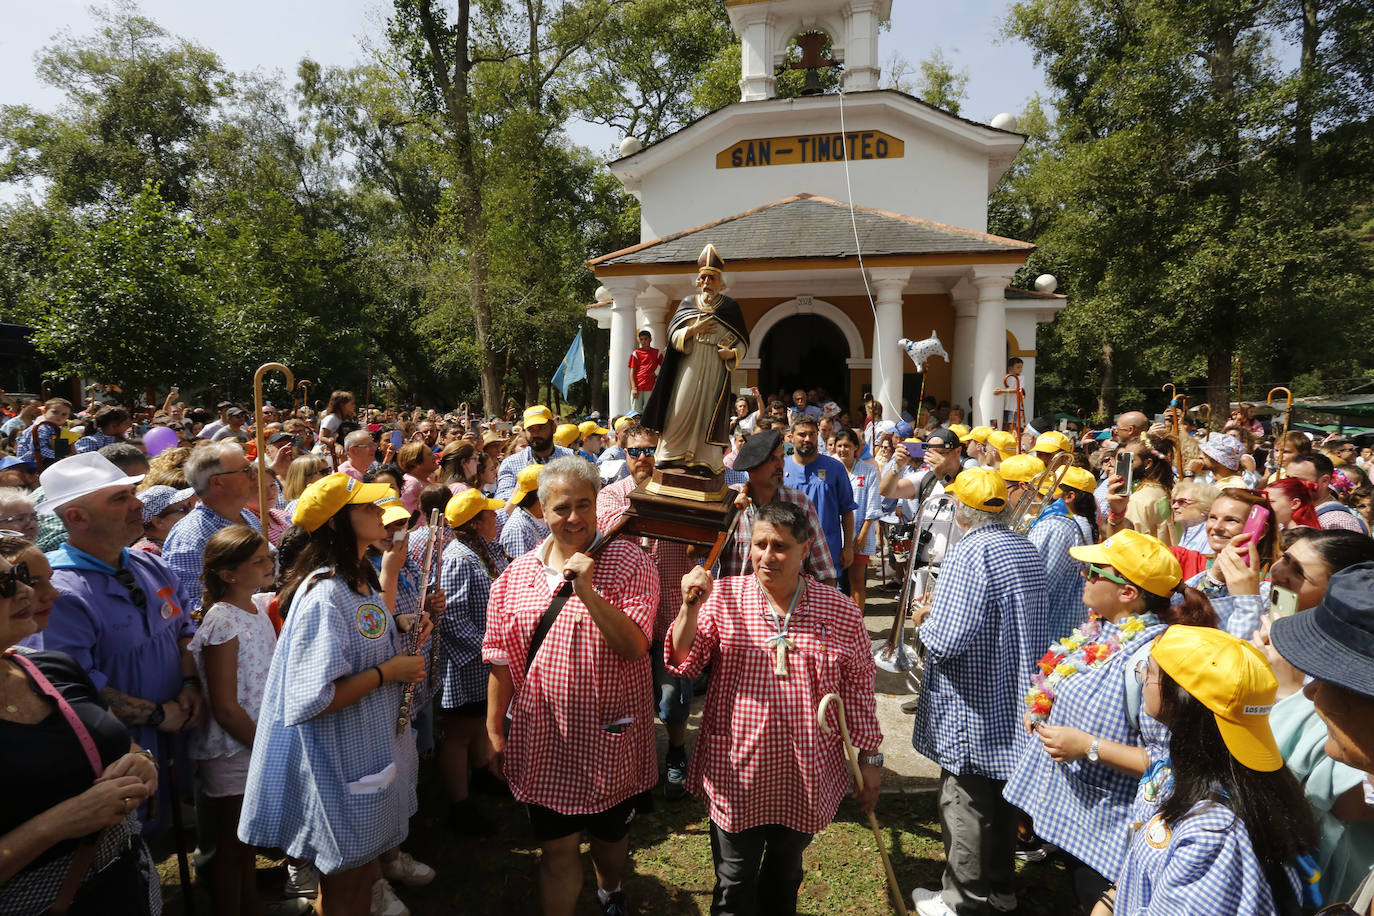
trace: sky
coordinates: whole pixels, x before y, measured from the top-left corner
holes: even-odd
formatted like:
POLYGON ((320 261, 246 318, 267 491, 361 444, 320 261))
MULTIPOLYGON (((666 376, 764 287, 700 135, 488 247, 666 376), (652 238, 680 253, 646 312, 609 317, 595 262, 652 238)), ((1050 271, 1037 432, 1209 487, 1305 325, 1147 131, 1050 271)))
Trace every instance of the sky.
MULTIPOLYGON (((345 66, 367 58, 366 46, 382 42, 384 17, 391 4, 374 0, 235 0, 213 3, 202 0, 141 0, 140 11, 172 33, 215 51, 231 72, 278 71, 285 82, 293 82, 296 63, 307 55, 323 64, 345 66)), ((880 56, 885 65, 895 50, 914 66, 939 47, 955 67, 969 71, 968 98, 960 114, 984 123, 1000 112, 1019 112, 1031 96, 1045 92, 1043 79, 1024 43, 999 39, 999 30, 1010 0, 962 0, 940 3, 929 0, 893 0, 891 30, 880 35, 880 56)), ((0 37, 0 104, 27 104, 50 111, 63 101, 59 92, 37 80, 34 57, 64 29, 80 36, 94 31, 96 23, 87 0, 45 0, 34 2, 8 1, 0 37)), ((573 141, 609 155, 621 138, 602 126, 572 122, 567 127, 573 141)))

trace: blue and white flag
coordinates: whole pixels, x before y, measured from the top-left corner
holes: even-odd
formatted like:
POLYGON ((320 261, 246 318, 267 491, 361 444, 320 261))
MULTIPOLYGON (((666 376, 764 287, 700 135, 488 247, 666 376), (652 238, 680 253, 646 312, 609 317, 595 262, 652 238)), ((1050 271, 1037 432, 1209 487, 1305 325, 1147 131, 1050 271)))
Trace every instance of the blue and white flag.
POLYGON ((581 329, 579 329, 563 360, 550 382, 559 389, 564 400, 568 399, 568 388, 572 383, 586 378, 585 363, 581 329))

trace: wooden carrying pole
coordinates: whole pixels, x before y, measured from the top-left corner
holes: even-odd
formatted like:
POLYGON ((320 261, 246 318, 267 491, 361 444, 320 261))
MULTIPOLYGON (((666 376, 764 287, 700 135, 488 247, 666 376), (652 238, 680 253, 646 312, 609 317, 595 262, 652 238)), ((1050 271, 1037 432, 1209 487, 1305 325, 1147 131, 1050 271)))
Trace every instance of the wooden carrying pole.
POLYGON ((1275 448, 1278 453, 1276 461, 1277 472, 1279 477, 1283 475, 1285 463, 1285 441, 1290 427, 1293 398, 1291 390, 1285 387, 1275 387, 1268 392, 1266 404, 1273 406, 1275 393, 1281 393, 1286 397, 1283 432, 1275 441, 1275 448))
POLYGON ((286 389, 289 393, 295 386, 293 374, 285 365, 273 362, 264 364, 257 369, 253 377, 254 397, 254 414, 259 506, 259 519, 263 535, 267 535, 269 528, 268 480, 266 454, 266 439, 263 417, 263 393, 262 378, 267 371, 275 370, 281 372, 286 378, 286 389))
POLYGON ((1172 434, 1175 441, 1175 461, 1178 480, 1182 480, 1184 473, 1184 459, 1181 444, 1181 411, 1186 411, 1188 397, 1184 395, 1178 395, 1176 387, 1173 383, 1165 383, 1160 390, 1170 395, 1170 410, 1172 421, 1172 434))
POLYGON ((1009 374, 1004 377, 1003 382, 1004 388, 1009 388, 1015 395, 1014 423, 1016 439, 1016 454, 1023 454, 1022 441, 1023 431, 1026 423, 1024 403, 1025 392, 1020 377, 1009 374))
MULTIPOLYGON (((826 721, 826 714, 831 703, 836 704, 836 711, 846 759, 855 781, 857 790, 862 791, 864 783, 857 757, 857 752, 852 743, 847 725, 842 697, 835 693, 829 693, 822 698, 817 711, 818 724, 823 733, 831 735, 831 730, 826 721)), ((901 916, 908 916, 908 912, 887 851, 875 814, 869 811, 868 816, 869 824, 877 842, 888 885, 896 911, 901 916)))

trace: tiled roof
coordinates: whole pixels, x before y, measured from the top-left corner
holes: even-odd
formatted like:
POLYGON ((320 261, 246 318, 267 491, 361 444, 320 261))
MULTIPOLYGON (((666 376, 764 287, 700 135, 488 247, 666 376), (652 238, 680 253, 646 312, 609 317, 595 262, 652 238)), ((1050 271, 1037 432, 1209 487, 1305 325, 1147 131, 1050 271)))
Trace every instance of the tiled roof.
POLYGON ((592 259, 588 264, 592 268, 616 265, 693 265, 706 242, 714 243, 727 262, 782 258, 843 259, 855 257, 855 223, 862 255, 866 257, 888 255, 958 255, 1027 253, 1035 247, 1031 244, 886 211, 860 206, 851 205, 809 194, 799 194, 749 211, 592 259))

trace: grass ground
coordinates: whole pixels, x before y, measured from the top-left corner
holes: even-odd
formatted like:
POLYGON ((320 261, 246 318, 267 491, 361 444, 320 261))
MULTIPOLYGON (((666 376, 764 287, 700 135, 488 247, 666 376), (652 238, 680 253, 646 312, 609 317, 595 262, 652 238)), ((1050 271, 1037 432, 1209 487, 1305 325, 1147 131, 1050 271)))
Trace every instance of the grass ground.
MULTIPOLYGON (((399 890, 415 916, 537 914, 537 853, 521 806, 511 801, 478 800, 501 828, 497 837, 481 840, 454 837, 444 825, 445 806, 431 780, 424 781, 427 792, 405 848, 440 874, 429 888, 399 890)), ((705 806, 693 798, 670 803, 657 794, 655 811, 636 820, 631 833, 630 873, 624 883, 631 913, 659 916, 694 916, 708 913, 713 874, 705 806)), ((868 916, 893 913, 873 835, 858 807, 846 800, 835 822, 816 838, 805 854, 806 877, 801 888, 799 912, 806 914, 868 916)), ((937 887, 944 860, 933 794, 882 796, 877 816, 906 900, 914 886, 937 887)), ((1021 916, 1071 912, 1071 894, 1065 870, 1053 862, 1022 866, 1018 884, 1021 916)), ((183 913, 175 857, 159 848, 168 916, 183 913)), ((277 899, 285 877, 284 863, 261 856, 259 863, 260 888, 267 899, 277 899)), ((598 914, 588 857, 586 886, 578 907, 578 916, 598 914)), ((196 913, 209 913, 209 901, 202 886, 195 885, 196 913)))

